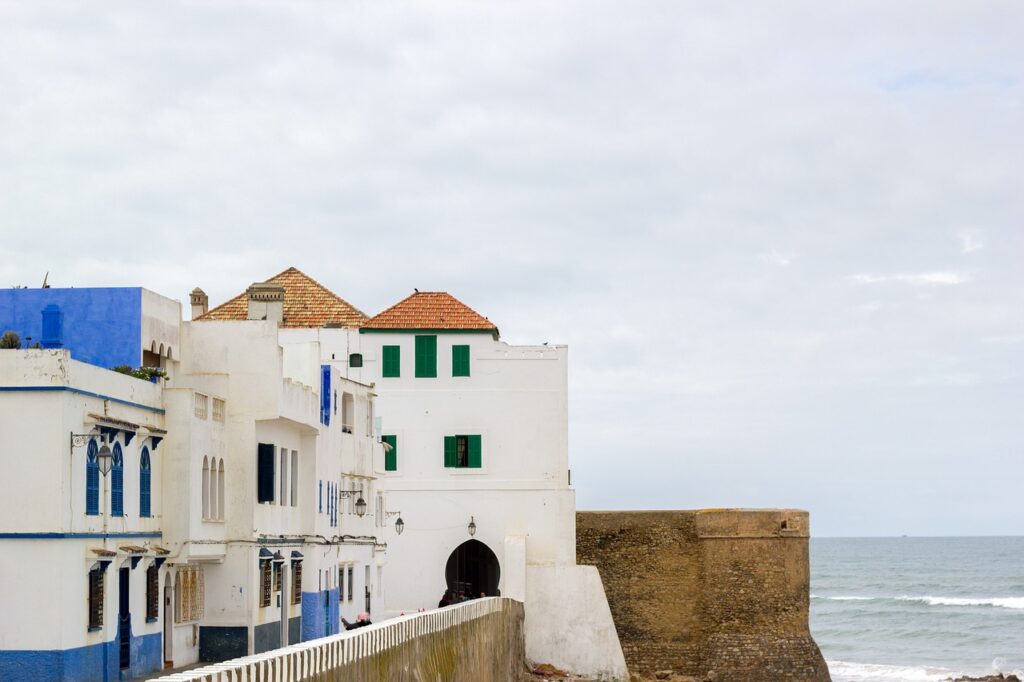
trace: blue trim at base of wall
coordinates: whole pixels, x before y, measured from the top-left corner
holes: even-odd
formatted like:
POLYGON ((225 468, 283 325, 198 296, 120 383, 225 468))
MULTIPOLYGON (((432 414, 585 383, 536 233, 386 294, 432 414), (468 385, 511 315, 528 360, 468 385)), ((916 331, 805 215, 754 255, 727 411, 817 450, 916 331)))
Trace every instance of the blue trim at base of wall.
MULTIPOLYGON (((51 680, 59 682, 110 682, 121 679, 121 672, 118 668, 119 656, 119 638, 107 642, 65 650, 0 650, 0 680, 7 682, 37 682, 41 680, 51 680)), ((127 679, 162 670, 163 657, 161 632, 132 638, 131 653, 132 667, 126 671, 127 679)))
POLYGON ((302 642, 339 633, 340 617, 338 595, 338 589, 331 589, 318 592, 302 592, 302 642), (325 622, 325 609, 327 613, 327 622, 325 622))

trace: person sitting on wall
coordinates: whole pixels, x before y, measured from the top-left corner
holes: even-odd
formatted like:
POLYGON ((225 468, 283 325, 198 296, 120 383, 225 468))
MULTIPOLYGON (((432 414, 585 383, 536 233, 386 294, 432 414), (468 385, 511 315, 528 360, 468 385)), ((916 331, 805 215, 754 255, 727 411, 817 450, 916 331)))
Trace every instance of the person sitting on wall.
POLYGON ((447 606, 451 604, 452 600, 450 596, 450 592, 446 590, 438 604, 438 608, 442 608, 447 606))
POLYGON ((347 622, 343 617, 341 620, 347 630, 351 630, 367 626, 372 624, 372 623, 367 612, 361 612, 355 622, 351 623, 347 622))

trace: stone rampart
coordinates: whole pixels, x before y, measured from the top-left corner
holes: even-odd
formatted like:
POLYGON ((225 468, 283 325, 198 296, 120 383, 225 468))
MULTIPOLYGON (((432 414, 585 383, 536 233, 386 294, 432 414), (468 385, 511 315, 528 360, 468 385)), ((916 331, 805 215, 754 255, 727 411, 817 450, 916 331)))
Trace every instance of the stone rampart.
POLYGON ((525 670, 522 603, 508 598, 485 598, 424 613, 408 615, 340 634, 160 678, 168 682, 300 682, 332 682, 346 680, 436 680, 502 682, 519 679, 525 670))
POLYGON ((718 680, 818 682, 829 681, 827 666, 808 629, 809 583, 808 541, 809 514, 796 510, 701 510, 693 511, 577 512, 577 563, 596 565, 601 576, 629 670, 647 675, 664 669, 701 679, 713 671, 718 680))

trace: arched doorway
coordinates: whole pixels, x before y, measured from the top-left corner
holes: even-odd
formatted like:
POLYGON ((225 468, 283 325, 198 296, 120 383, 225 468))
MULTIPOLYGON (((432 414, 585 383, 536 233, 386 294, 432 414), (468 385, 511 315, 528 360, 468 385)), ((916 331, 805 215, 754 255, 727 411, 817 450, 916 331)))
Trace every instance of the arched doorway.
POLYGON ((487 596, 498 596, 498 587, 500 576, 500 567, 496 556, 487 545, 479 541, 471 539, 458 546, 448 558, 445 573, 448 590, 458 596, 477 598, 482 592, 487 596))

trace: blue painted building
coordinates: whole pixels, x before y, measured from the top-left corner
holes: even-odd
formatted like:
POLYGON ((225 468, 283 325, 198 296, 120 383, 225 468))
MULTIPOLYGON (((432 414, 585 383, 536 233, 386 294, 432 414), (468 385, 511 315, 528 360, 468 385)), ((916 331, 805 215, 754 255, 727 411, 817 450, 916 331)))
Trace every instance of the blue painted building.
POLYGON ((178 345, 181 310, 179 303, 139 287, 120 288, 53 288, 0 290, 0 333, 13 330, 20 336, 24 347, 39 345, 43 348, 61 348, 69 350, 73 359, 110 369, 119 365, 164 367, 168 359, 175 359, 174 350, 178 345))

